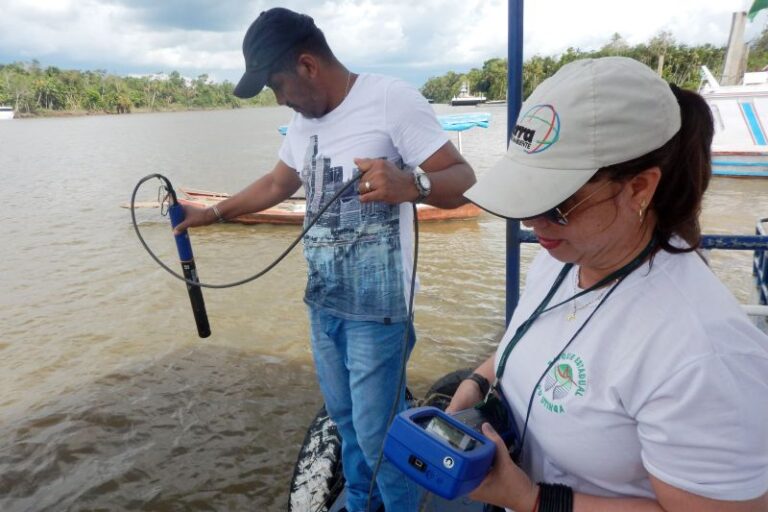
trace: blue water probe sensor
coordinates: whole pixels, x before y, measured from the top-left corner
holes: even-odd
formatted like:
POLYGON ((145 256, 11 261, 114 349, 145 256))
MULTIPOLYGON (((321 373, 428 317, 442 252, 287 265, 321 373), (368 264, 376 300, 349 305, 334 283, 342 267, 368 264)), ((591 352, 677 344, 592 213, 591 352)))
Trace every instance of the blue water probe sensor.
MULTIPOLYGON (((187 288, 199 336, 203 338, 210 336, 211 332, 204 301, 201 287, 187 283, 187 288)), ((180 261, 184 276, 188 280, 199 282, 188 230, 182 233, 174 236, 180 261)), ((184 220, 184 211, 182 205, 175 201, 175 193, 169 190, 172 200, 168 210, 171 223, 174 228, 184 220)))
POLYGON ((385 440, 384 455, 403 473, 430 491, 446 499, 452 499, 469 493, 481 483, 491 467, 496 449, 495 444, 480 432, 480 427, 486 420, 479 410, 472 408, 450 415, 435 407, 427 406, 406 410, 395 417, 385 440))

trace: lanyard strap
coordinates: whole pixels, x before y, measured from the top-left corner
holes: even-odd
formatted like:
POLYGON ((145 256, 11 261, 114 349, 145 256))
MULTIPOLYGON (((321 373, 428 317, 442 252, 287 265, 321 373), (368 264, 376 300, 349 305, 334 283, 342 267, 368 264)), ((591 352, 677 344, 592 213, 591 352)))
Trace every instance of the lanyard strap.
POLYGON ((551 307, 547 307, 552 298, 573 266, 572 262, 565 264, 544 299, 526 320, 520 324, 501 356, 496 372, 495 381, 492 388, 496 388, 503 374, 511 352, 523 336, 527 333, 531 326, 540 315, 574 300, 579 297, 617 280, 622 279, 639 267, 652 252, 656 245, 655 236, 642 251, 631 261, 590 287, 551 307))

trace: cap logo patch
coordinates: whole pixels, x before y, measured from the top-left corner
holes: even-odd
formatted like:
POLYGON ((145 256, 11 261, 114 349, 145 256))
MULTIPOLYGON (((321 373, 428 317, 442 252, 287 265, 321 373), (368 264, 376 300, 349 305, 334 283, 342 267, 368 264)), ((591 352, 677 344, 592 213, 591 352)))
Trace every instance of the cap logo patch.
POLYGON ((524 114, 519 119, 511 138, 511 142, 517 145, 527 153, 530 154, 542 152, 550 147, 559 140, 560 124, 559 116, 553 106, 545 104, 533 106, 524 114))

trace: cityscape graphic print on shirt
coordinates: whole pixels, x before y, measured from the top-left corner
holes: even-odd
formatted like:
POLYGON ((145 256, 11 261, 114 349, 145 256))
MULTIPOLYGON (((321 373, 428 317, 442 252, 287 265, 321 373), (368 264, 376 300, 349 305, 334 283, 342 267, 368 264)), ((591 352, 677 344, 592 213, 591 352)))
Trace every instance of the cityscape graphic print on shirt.
MULTIPOLYGON (((324 308, 341 317, 358 320, 403 321, 406 315, 400 233, 400 206, 379 202, 360 203, 357 185, 348 188, 322 215, 304 239, 304 251, 308 266, 308 277, 305 301, 310 305, 324 308)), ((345 184, 343 166, 334 166, 331 158, 320 153, 318 135, 311 135, 301 173, 307 201, 305 227, 345 184)), ((395 162, 396 167, 403 168, 402 162, 395 162)))

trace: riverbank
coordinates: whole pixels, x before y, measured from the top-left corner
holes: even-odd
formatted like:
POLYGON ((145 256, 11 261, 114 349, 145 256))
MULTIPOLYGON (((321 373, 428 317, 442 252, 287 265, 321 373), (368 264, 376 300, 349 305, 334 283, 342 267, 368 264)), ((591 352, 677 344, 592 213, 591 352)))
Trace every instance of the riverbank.
POLYGON ((132 109, 128 112, 112 112, 101 110, 58 110, 40 109, 34 112, 15 112, 14 119, 55 118, 63 118, 89 116, 116 116, 134 114, 163 113, 194 112, 219 111, 226 111, 244 108, 256 108, 275 105, 233 105, 227 108, 226 106, 206 108, 188 108, 184 107, 178 108, 159 109, 137 108, 132 109))

